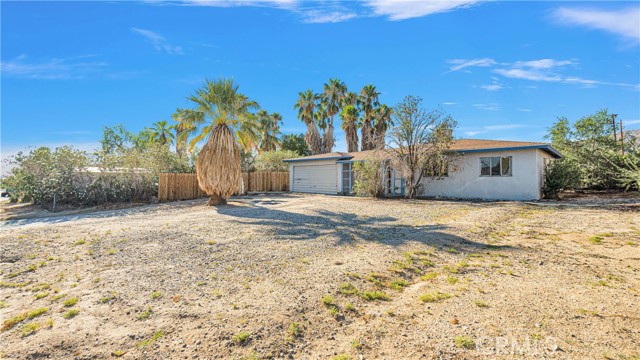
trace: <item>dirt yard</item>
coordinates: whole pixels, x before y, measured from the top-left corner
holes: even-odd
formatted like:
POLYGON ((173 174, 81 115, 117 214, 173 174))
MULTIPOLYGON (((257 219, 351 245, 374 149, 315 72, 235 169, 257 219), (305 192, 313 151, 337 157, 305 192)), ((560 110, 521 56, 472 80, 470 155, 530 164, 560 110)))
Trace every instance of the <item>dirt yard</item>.
POLYGON ((221 208, 205 207, 206 199, 76 215, 5 222, 0 231, 0 357, 15 359, 53 358, 60 359, 188 359, 197 358, 252 359, 470 359, 500 358, 635 359, 640 358, 640 213, 637 207, 607 203, 538 203, 377 200, 327 196, 277 195, 240 198, 221 208))

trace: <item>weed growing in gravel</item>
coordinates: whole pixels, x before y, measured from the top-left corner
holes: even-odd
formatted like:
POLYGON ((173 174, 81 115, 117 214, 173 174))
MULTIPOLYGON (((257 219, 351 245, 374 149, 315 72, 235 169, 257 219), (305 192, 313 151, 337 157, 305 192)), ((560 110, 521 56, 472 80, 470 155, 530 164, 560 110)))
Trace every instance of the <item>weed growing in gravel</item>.
POLYGON ((212 240, 209 240, 206 242, 208 245, 212 245, 216 244, 216 241, 212 240))
POLYGON ((82 239, 81 239, 77 241, 72 245, 76 246, 86 244, 86 240, 84 238, 82 239))
POLYGON ((137 344, 136 345, 137 348, 148 346, 152 344, 156 341, 163 337, 165 334, 165 332, 161 330, 156 332, 155 332, 152 337, 147 339, 143 340, 137 344))
POLYGON ((76 316, 79 312, 79 310, 75 309, 73 309, 68 311, 61 316, 66 319, 70 319, 76 316))
POLYGON ((47 292, 43 293, 38 293, 34 296, 36 300, 44 298, 48 296, 50 294, 47 292))
POLYGON ((149 306, 146 310, 137 315, 136 319, 141 320, 147 319, 151 316, 152 312, 152 308, 149 306))
POLYGON ((601 236, 592 236, 588 238, 588 240, 590 243, 598 245, 598 244, 602 244, 602 240, 605 239, 601 236))
POLYGON ((581 315, 586 316, 584 315, 598 316, 598 314, 596 311, 579 308, 578 310, 577 308, 577 312, 581 315))
POLYGON ((454 340, 456 345, 457 346, 461 348, 468 349, 474 349, 475 347, 475 342, 470 337, 466 336, 456 336, 454 340))
POLYGON ((302 328, 299 324, 295 322, 291 322, 288 329, 288 333, 291 338, 297 338, 302 336, 302 328))
POLYGON ((33 322, 23 326, 22 329, 21 337, 25 337, 35 333, 40 328, 40 324, 37 322, 33 322))
POLYGON ((115 357, 121 357, 123 356, 128 352, 120 350, 115 350, 117 351, 113 351, 111 355, 115 357))
POLYGON ((434 291, 436 292, 427 293, 420 296, 420 300, 423 302, 427 303, 438 302, 447 299, 451 297, 451 295, 438 291, 434 291))
POLYGON ((29 285, 29 283, 20 283, 4 282, 0 282, 0 288, 6 288, 4 287, 11 288, 20 288, 29 285))
POLYGON ((378 291, 373 291, 369 292, 363 292, 361 297, 365 300, 370 301, 375 301, 380 300, 387 301, 390 299, 388 295, 386 293, 378 291))
POLYGON ((362 348, 362 343, 357 339, 353 339, 351 343, 352 347, 359 350, 360 349, 362 348))
POLYGON ((431 272, 424 275, 419 279, 424 280, 432 280, 436 278, 439 274, 436 272, 431 272))
POLYGON ((399 279, 392 281, 389 285, 390 288, 399 291, 401 291, 405 288, 403 287, 407 287, 409 284, 406 280, 402 279, 399 279))
POLYGON ((76 298, 71 298, 64 301, 63 304, 66 307, 71 307, 75 305, 78 301, 78 299, 76 298))
POLYGON ((609 283, 607 281, 600 279, 602 280, 600 280, 593 282, 590 283, 591 286, 597 286, 610 287, 609 283))
POLYGON ((344 354, 340 354, 333 357, 332 360, 352 360, 352 357, 348 355, 344 354))
POLYGON ((455 248, 451 247, 447 247, 449 248, 446 248, 446 250, 448 253, 457 254, 460 252, 455 248))
POLYGON ((115 249, 110 249, 107 251, 107 255, 113 255, 117 253, 117 250, 115 249))
POLYGON ((0 300, 0 309, 7 307, 7 305, 5 301, 0 300))
POLYGON ((345 310, 349 311, 350 312, 356 312, 356 309, 354 305, 350 302, 345 305, 345 310))
POLYGON ((232 337, 232 341, 238 345, 243 345, 245 344, 249 341, 250 337, 250 333, 246 332, 240 332, 232 337))
POLYGON ((152 299, 158 299, 162 297, 162 296, 161 292, 156 291, 152 293, 151 296, 152 299))
POLYGON ((0 331, 4 331, 8 330, 12 328, 19 323, 27 319, 32 319, 41 315, 49 311, 49 308, 40 308, 22 313, 6 320, 4 322, 0 331))
POLYGON ((447 276, 447 279, 446 279, 449 284, 453 285, 457 283, 458 283, 459 279, 455 277, 451 276, 447 276))
POLYGON ((340 285, 340 292, 345 295, 356 295, 358 294, 358 290, 354 285, 345 282, 340 285))
POLYGON ((322 303, 326 306, 330 306, 335 305, 334 302, 335 301, 333 297, 334 296, 329 295, 325 295, 321 300, 322 303))
POLYGON ((65 294, 58 294, 54 296, 50 299, 53 301, 56 301, 62 298, 68 296, 65 294))
POLYGON ((490 306, 485 302, 480 300, 479 300, 477 300, 474 302, 476 306, 483 308, 486 308, 490 306))
POLYGON ((375 285, 379 287, 385 287, 383 280, 386 280, 386 276, 383 275, 378 273, 370 273, 366 280, 371 282, 375 285))

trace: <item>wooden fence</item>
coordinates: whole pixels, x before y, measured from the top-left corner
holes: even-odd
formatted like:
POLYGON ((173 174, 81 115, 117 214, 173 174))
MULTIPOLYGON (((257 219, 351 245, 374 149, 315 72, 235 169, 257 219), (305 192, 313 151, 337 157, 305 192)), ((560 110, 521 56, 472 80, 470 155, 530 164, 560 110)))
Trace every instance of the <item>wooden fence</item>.
MULTIPOLYGON (((195 199, 205 197, 208 195, 199 188, 197 178, 195 173, 159 173, 158 201, 162 202, 169 201, 195 199)), ((244 192, 254 192, 289 191, 289 172, 253 172, 242 174, 242 182, 238 186, 239 194, 244 188, 244 192)))

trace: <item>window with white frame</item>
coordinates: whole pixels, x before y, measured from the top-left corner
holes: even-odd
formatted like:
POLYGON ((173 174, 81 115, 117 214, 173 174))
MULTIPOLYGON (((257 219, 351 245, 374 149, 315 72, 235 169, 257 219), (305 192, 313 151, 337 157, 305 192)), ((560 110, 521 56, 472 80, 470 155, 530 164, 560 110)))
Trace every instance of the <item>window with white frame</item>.
POLYGON ((512 176, 512 156, 506 157, 480 157, 480 176, 512 176))

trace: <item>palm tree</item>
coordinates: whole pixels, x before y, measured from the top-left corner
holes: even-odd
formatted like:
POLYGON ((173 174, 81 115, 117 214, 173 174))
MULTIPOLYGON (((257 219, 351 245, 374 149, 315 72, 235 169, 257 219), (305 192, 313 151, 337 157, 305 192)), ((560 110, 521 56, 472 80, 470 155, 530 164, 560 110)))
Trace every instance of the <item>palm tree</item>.
POLYGON ((343 108, 350 105, 355 106, 357 106, 358 100, 358 96, 356 93, 352 92, 347 92, 344 96, 342 102, 342 106, 343 108))
POLYGON ((172 131, 174 126, 168 126, 167 121, 163 120, 157 122, 153 124, 153 126, 151 130, 150 139, 152 142, 156 142, 162 145, 170 145, 175 137, 172 131))
POLYGON ((324 91, 321 96, 321 101, 326 111, 327 118, 326 125, 324 128, 323 143, 324 152, 328 153, 332 151, 335 141, 333 134, 334 132, 334 128, 333 124, 335 115, 339 113, 347 89, 345 83, 337 79, 330 79, 328 84, 324 83, 324 91))
POLYGON ((260 144, 258 148, 258 152, 267 151, 275 151, 278 145, 279 125, 283 117, 278 113, 268 114, 267 111, 262 110, 257 113, 257 115, 260 137, 260 144))
POLYGON ((202 113, 189 109, 177 108, 175 113, 171 116, 176 123, 173 126, 175 132, 176 148, 176 153, 182 157, 186 156, 187 152, 192 152, 193 148, 188 148, 188 139, 190 135, 196 132, 197 128, 197 124, 201 124, 204 120, 202 117, 202 113))
POLYGON ((196 164, 196 171, 199 185, 210 197, 208 205, 226 204, 226 199, 238 190, 241 179, 241 158, 239 142, 245 147, 256 145, 256 121, 250 110, 259 109, 258 104, 239 92, 238 87, 233 80, 221 78, 215 81, 206 80, 202 87, 188 98, 196 106, 195 111, 202 113, 204 126, 201 131, 192 141, 192 145, 208 136, 208 140, 199 153, 196 164))
POLYGON ((385 104, 383 104, 374 110, 374 114, 375 120, 374 133, 374 137, 373 139, 374 145, 377 149, 381 149, 385 147, 386 142, 385 138, 386 136, 386 132, 393 123, 391 117, 393 109, 385 104))
POLYGON ((372 127, 372 122, 374 119, 374 110, 379 104, 378 97, 380 93, 376 91, 375 85, 369 84, 362 89, 360 95, 358 102, 363 112, 363 120, 361 132, 362 134, 362 142, 361 146, 362 150, 370 150, 374 149, 373 134, 374 130, 372 127))
POLYGON ((347 141, 348 152, 358 152, 358 137, 357 130, 360 125, 358 119, 359 114, 357 108, 352 105, 348 105, 342 108, 340 115, 342 122, 342 128, 345 132, 346 141, 347 141))
POLYGON ((313 155, 322 153, 322 142, 314 120, 314 113, 316 106, 316 102, 318 99, 318 95, 309 90, 303 92, 299 92, 299 98, 293 108, 298 110, 298 118, 306 124, 308 129, 305 136, 305 140, 309 147, 313 155))

